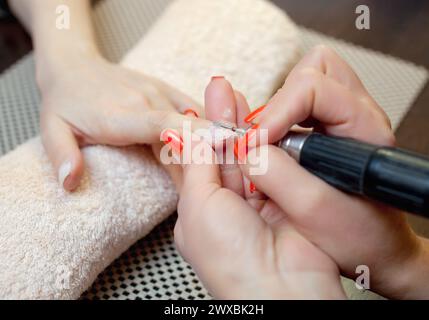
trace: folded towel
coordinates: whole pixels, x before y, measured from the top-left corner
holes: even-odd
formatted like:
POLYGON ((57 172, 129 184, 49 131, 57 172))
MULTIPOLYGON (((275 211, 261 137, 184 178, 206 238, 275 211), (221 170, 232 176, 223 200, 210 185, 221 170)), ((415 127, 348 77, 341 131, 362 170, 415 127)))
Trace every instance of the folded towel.
MULTIPOLYGON (((83 151, 87 168, 82 184, 75 193, 66 193, 59 186, 54 172, 44 152, 39 138, 34 138, 0 159, 0 299, 76 299, 92 283, 98 274, 125 250, 176 209, 177 195, 168 175, 156 162, 148 148, 142 147, 114 148, 103 146, 86 147, 83 151)), ((204 88, 212 74, 224 75, 240 90, 247 95, 252 106, 266 101, 290 69, 298 54, 298 34, 292 22, 279 10, 263 0, 220 0, 214 1, 178 0, 169 7, 146 36, 123 60, 123 65, 162 79, 202 102, 204 88)))
POLYGON ((254 108, 266 103, 268 99, 281 84, 299 56, 299 47, 298 30, 283 12, 269 2, 258 0, 223 0, 217 1, 181 0, 172 3, 139 44, 124 57, 123 64, 162 79, 176 87, 202 104, 206 85, 212 75, 223 75, 240 91, 247 97, 250 106, 254 108))

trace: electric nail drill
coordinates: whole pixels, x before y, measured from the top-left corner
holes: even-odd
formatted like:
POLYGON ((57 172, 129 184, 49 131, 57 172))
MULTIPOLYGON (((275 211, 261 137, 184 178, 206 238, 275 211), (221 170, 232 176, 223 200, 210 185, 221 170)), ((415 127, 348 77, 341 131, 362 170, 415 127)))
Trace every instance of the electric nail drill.
MULTIPOLYGON (((348 138, 328 136, 312 132, 304 133, 290 132, 278 142, 278 146, 284 150, 301 165, 309 171, 331 185, 343 191, 364 196, 391 206, 429 218, 429 158, 399 148, 374 145, 348 138)), ((223 123, 215 123, 217 126, 232 130, 239 135, 244 135, 247 130, 223 123)))
POLYGON ((418 154, 397 148, 373 145, 352 139, 328 136, 317 133, 299 133, 290 132, 277 144, 305 168, 312 173, 331 185, 337 188, 347 192, 363 195, 399 209, 418 214, 429 218, 429 159, 418 154))

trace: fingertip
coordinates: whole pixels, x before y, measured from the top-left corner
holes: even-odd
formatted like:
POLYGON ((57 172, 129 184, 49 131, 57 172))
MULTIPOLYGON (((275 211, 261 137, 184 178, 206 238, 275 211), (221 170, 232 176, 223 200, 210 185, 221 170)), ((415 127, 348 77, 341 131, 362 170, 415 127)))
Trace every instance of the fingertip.
POLYGON ((230 83, 225 78, 221 77, 213 77, 206 89, 205 94, 205 110, 206 118, 210 120, 224 120, 230 122, 235 123, 236 119, 236 107, 235 100, 234 91, 230 83))
POLYGON ((52 114, 42 116, 41 123, 41 134, 43 145, 48 157, 52 164, 57 176, 59 185, 67 191, 73 191, 79 186, 80 180, 83 174, 84 168, 83 158, 77 141, 70 126, 61 119, 52 114))
POLYGON ((58 180, 59 184, 63 186, 66 190, 67 188, 64 186, 66 185, 66 181, 68 182, 70 179, 72 168, 73 164, 69 161, 64 161, 60 166, 58 170, 58 180))
POLYGON ((84 169, 83 157, 79 149, 76 155, 71 156, 68 160, 63 161, 58 170, 58 180, 61 186, 67 191, 75 191, 79 186, 83 175, 84 169))

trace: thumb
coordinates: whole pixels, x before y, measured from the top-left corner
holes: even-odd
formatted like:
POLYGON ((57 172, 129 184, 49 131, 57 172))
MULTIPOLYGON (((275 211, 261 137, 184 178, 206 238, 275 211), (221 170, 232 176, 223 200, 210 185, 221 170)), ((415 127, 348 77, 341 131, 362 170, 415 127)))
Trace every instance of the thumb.
POLYGON ((70 126, 61 119, 53 115, 42 117, 41 123, 42 137, 42 141, 48 156, 48 157, 57 173, 58 181, 63 188, 68 191, 73 191, 78 187, 82 176, 83 175, 84 165, 83 157, 78 144, 70 126))

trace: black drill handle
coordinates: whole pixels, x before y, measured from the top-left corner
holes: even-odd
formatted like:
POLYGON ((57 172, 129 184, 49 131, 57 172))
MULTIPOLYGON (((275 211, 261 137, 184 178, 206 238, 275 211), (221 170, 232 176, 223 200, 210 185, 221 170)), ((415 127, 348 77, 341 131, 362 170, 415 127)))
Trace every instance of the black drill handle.
POLYGON ((307 137, 301 149, 299 161, 302 166, 331 185, 347 192, 361 194, 373 199, 406 211, 415 213, 429 218, 429 159, 418 154, 396 148, 378 146, 351 139, 328 136, 314 133, 307 137))

